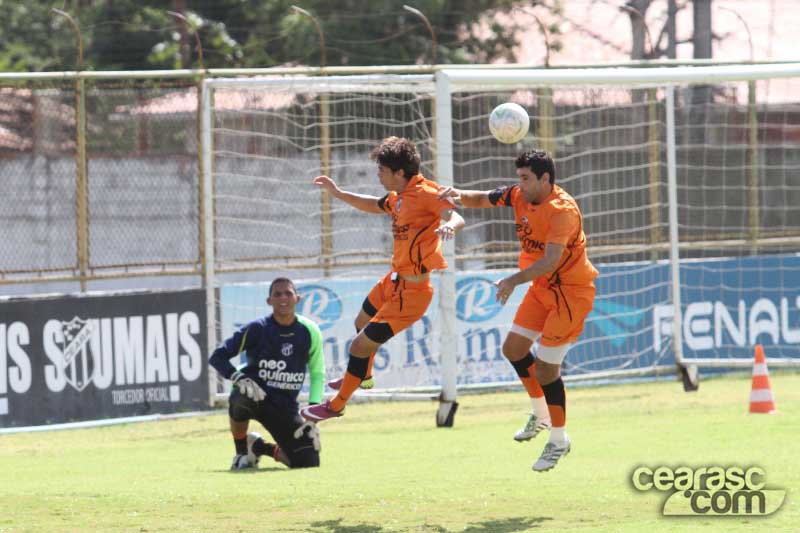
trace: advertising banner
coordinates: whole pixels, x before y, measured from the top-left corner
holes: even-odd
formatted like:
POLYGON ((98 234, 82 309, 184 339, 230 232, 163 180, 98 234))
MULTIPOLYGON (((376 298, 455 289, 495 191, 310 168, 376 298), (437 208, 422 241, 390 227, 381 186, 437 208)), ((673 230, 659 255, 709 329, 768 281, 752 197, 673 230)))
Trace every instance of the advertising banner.
MULTIPOLYGON (((800 357, 800 256, 784 255, 684 262, 681 266, 682 330, 685 357, 722 358, 752 358, 753 345, 760 342, 773 357, 800 357)), ((504 307, 495 300, 494 282, 516 271, 512 269, 456 273, 456 345, 439 347, 438 289, 423 319, 382 346, 374 361, 378 388, 440 385, 439 350, 455 350, 458 362, 458 384, 506 381, 517 382, 516 375, 502 353, 502 346, 527 287, 519 285, 504 307)), ((666 262, 646 262, 617 265, 600 265, 596 299, 580 339, 571 346, 563 368, 565 375, 584 375, 607 370, 628 370, 674 364, 672 340, 674 306, 671 301, 670 268, 666 262)), ((355 333, 354 320, 376 279, 338 279, 296 282, 302 298, 298 311, 319 323, 323 333, 328 374, 338 376, 346 369, 348 346, 355 333)), ((228 285, 221 289, 221 328, 224 336, 257 317, 270 312, 265 302, 268 284, 228 285)), ((439 277, 433 276, 435 288, 439 277)))
POLYGON ((205 293, 201 290, 13 299, 0 301, 0 427, 28 426, 203 409, 208 407, 205 293))

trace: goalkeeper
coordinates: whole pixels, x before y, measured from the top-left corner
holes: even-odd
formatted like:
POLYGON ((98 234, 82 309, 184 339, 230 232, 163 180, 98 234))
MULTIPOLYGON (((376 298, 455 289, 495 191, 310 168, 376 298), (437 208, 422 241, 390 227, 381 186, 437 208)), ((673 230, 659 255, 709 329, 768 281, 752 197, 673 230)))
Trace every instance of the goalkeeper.
POLYGON ((241 328, 214 351, 210 358, 210 363, 220 375, 232 381, 233 385, 229 400, 230 427, 236 451, 230 470, 243 470, 257 467, 260 456, 267 455, 291 468, 316 467, 320 464, 319 452, 320 448, 319 431, 314 423, 305 421, 299 416, 297 398, 308 370, 310 377, 309 403, 316 404, 321 401, 324 378, 324 363, 321 332, 316 323, 294 312, 300 299, 292 281, 286 278, 277 278, 270 285, 267 303, 274 310, 271 315, 254 321, 241 328), (248 433, 249 420, 258 420, 277 442, 268 444, 258 433, 248 433), (248 361, 238 371, 229 361, 245 350, 248 361))

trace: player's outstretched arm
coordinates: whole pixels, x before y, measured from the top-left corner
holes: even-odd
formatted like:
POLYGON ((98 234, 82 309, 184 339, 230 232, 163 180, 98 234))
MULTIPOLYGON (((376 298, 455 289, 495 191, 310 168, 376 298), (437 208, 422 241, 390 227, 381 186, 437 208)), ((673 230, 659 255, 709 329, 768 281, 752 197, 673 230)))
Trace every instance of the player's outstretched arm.
POLYGON ((465 207, 472 208, 487 208, 494 207, 489 198, 489 194, 493 191, 463 190, 452 187, 442 187, 439 191, 439 198, 442 199, 448 198, 465 207))
POLYGON ((465 223, 464 218, 453 209, 449 209, 442 212, 441 217, 445 223, 440 225, 435 232, 438 234, 442 241, 445 241, 454 238, 456 232, 460 231, 464 227, 465 223))
POLYGON ((379 214, 384 214, 383 210, 378 206, 379 198, 374 196, 354 193, 340 189, 330 177, 322 175, 314 178, 313 183, 329 193, 336 198, 349 204, 355 208, 365 212, 379 214))

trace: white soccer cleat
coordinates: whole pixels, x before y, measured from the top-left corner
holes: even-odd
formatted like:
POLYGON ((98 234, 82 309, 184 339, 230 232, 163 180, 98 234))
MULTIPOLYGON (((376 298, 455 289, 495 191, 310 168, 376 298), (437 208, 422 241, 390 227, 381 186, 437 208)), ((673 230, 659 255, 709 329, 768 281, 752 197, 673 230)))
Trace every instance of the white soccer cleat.
POLYGON ((548 442, 539 458, 532 467, 533 471, 542 472, 552 469, 556 465, 560 458, 568 454, 571 449, 571 443, 568 438, 562 446, 553 442, 548 442))
POLYGON ((526 424, 522 429, 518 430, 514 436, 514 440, 521 442, 530 440, 538 435, 541 431, 550 429, 552 423, 547 419, 540 419, 535 414, 531 414, 526 424))
POLYGON ((253 469, 257 466, 249 461, 248 454, 238 454, 234 456, 230 469, 232 471, 237 471, 244 470, 253 469))
POLYGON ((255 441, 262 438, 260 434, 255 432, 247 433, 247 456, 248 461, 254 468, 258 467, 259 461, 259 457, 254 453, 253 449, 253 445, 255 441))

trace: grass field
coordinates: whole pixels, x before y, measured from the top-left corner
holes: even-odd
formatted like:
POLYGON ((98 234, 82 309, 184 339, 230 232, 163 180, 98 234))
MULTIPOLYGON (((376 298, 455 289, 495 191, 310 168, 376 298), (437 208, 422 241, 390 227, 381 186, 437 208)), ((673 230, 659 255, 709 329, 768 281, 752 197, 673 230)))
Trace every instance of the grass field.
POLYGON ((772 373, 772 384, 779 411, 777 415, 748 415, 749 378, 742 375, 703 381, 699 392, 687 395, 676 381, 568 389, 568 431, 573 442, 573 451, 552 471, 538 475, 530 470, 545 440, 516 444, 511 435, 525 420, 528 403, 522 392, 463 396, 454 429, 434 428, 435 404, 424 402, 355 404, 344 418, 326 422, 322 428, 322 469, 290 471, 265 458, 257 472, 233 473, 227 471, 233 450, 224 413, 195 418, 88 429, 0 436, 0 531, 300 531, 349 533, 381 531, 458 531, 483 532, 552 531, 796 531, 800 528, 798 438, 800 434, 800 374, 772 373), (759 465, 767 471, 767 487, 788 490, 783 508, 770 517, 661 517, 662 493, 634 491, 630 483, 631 470, 638 465, 759 465))

